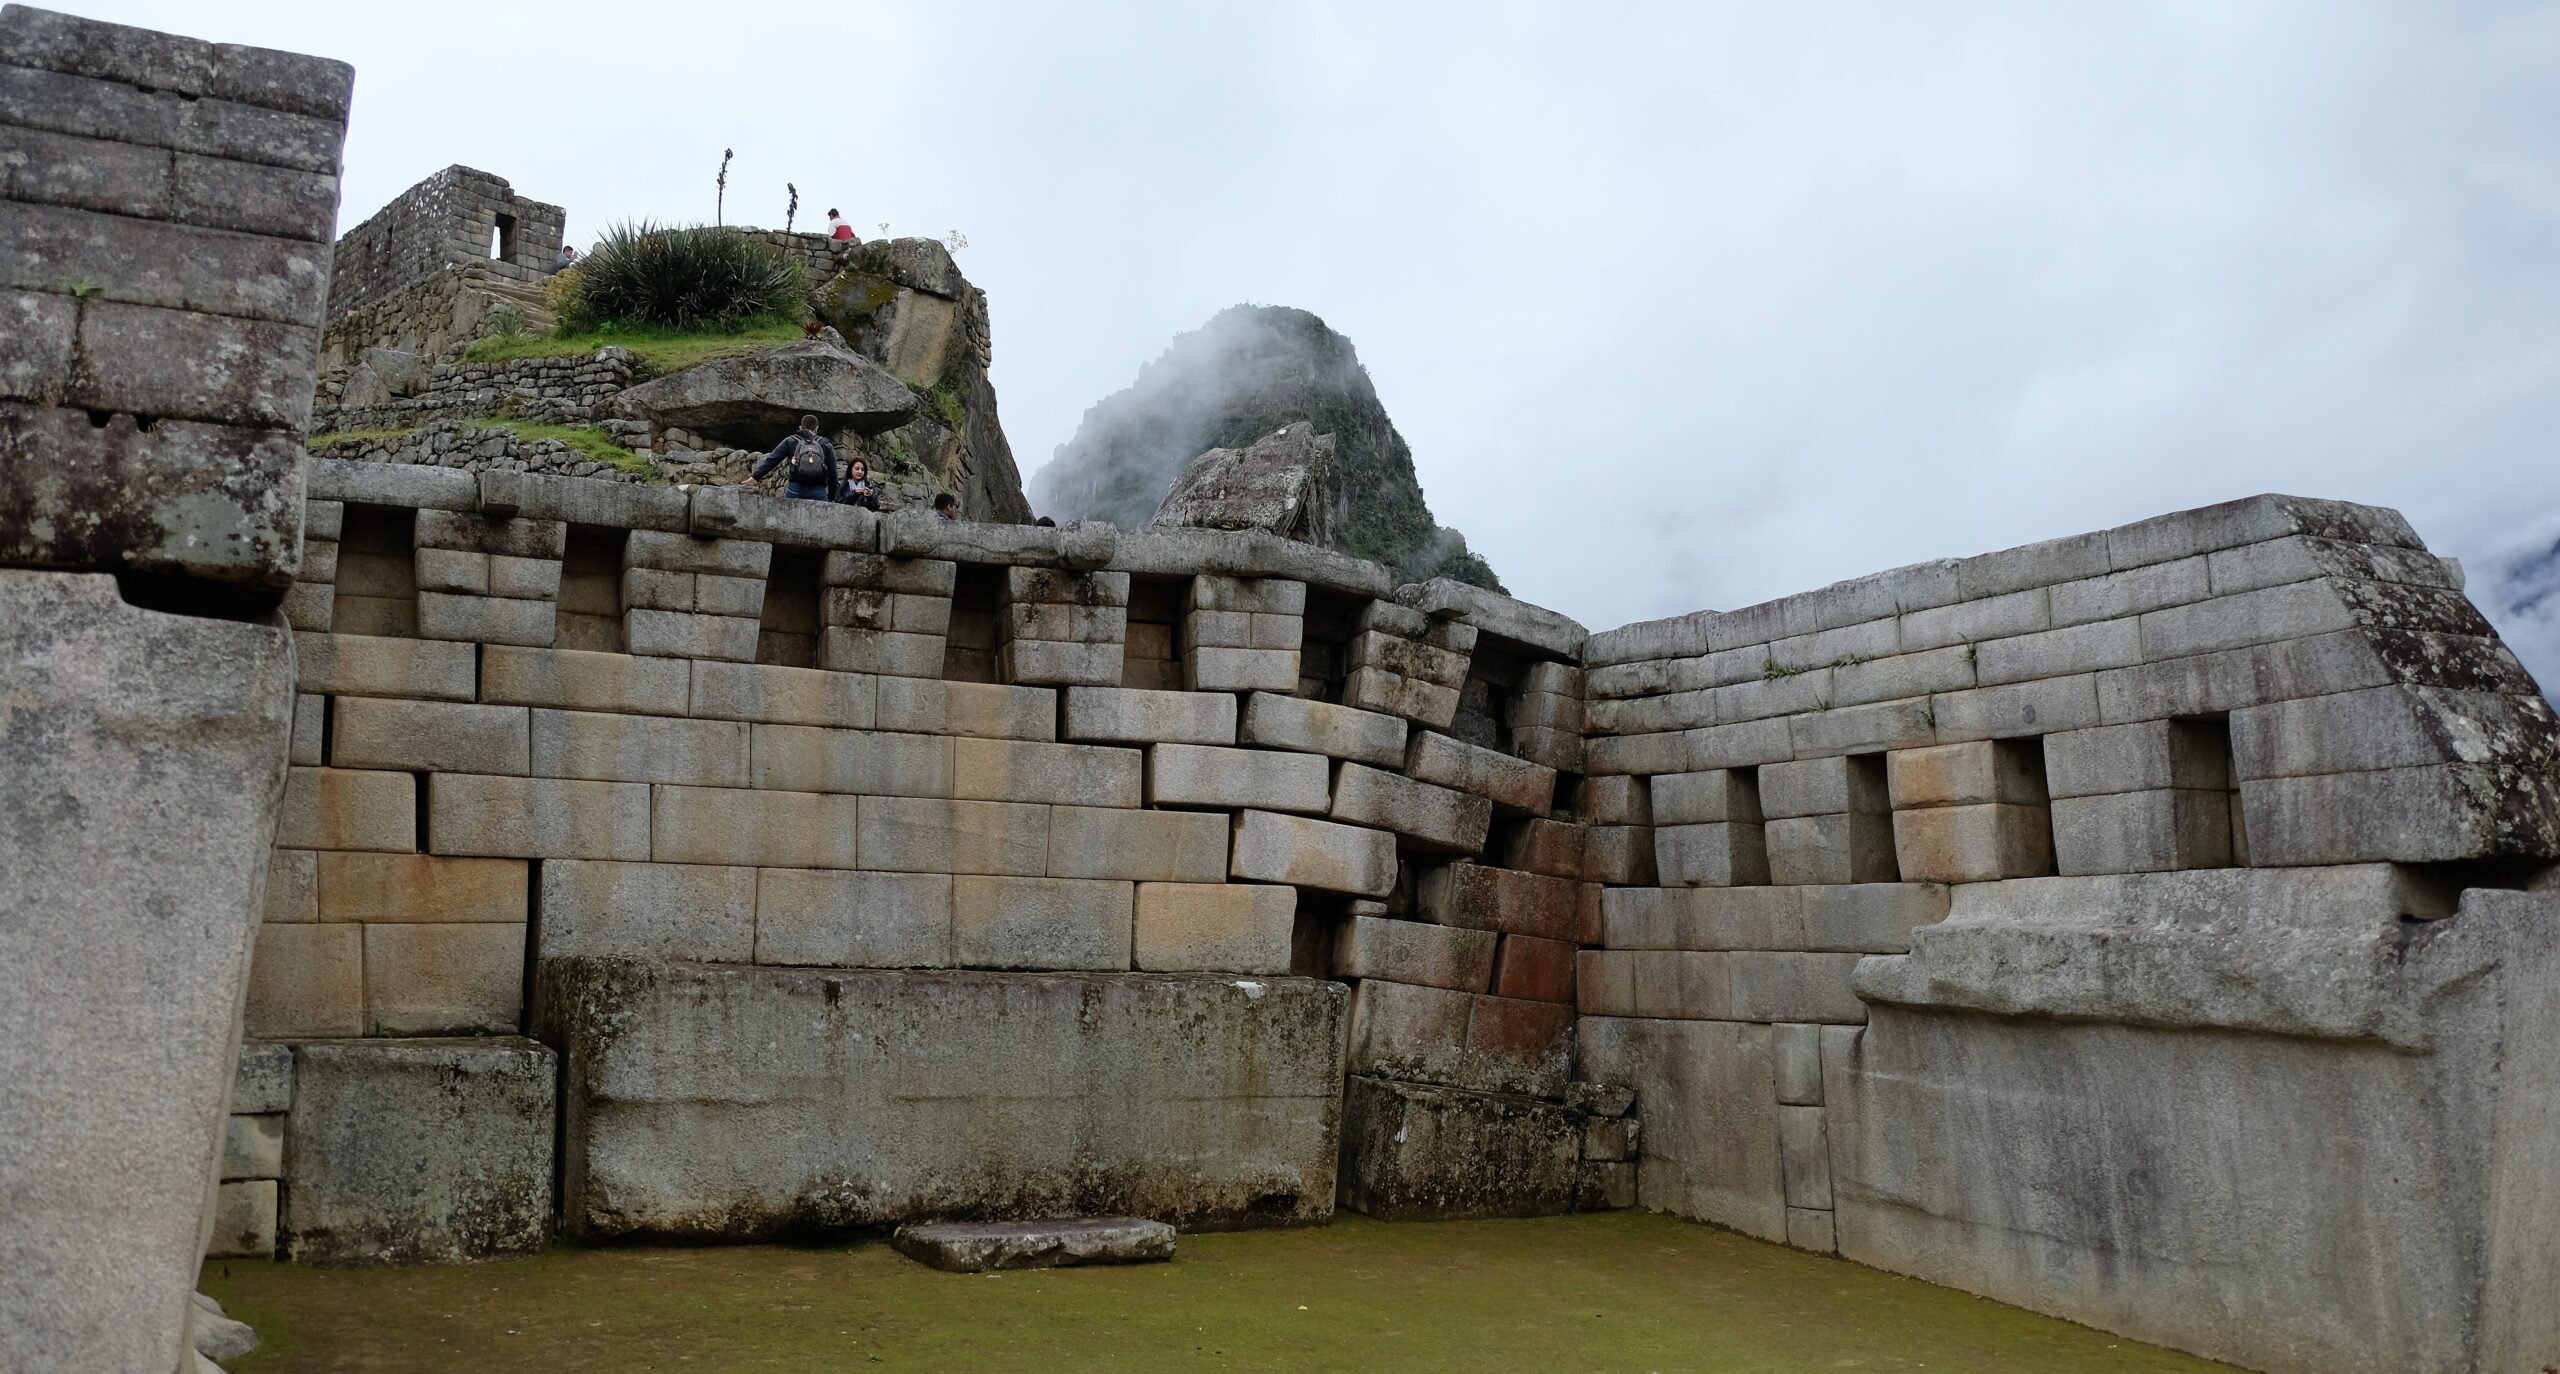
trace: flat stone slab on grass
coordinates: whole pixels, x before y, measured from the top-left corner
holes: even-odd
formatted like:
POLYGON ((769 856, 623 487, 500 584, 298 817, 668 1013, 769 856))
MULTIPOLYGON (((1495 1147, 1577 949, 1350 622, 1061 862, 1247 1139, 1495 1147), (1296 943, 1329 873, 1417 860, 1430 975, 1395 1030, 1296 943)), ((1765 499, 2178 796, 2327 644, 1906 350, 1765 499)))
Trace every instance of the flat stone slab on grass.
POLYGON ((940 1222, 903 1226, 894 1233, 893 1244, 902 1254, 938 1269, 958 1272, 1170 1261, 1175 1251, 1175 1230, 1170 1224, 1136 1218, 1120 1217, 984 1223, 940 1222))

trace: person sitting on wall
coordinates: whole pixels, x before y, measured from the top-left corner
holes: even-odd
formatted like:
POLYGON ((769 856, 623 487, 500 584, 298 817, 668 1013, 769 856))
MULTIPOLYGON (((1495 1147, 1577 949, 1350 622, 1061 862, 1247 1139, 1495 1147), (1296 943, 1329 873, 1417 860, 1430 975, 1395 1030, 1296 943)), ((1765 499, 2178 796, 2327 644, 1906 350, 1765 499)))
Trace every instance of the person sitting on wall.
POLYGON ((576 265, 579 255, 574 246, 564 243, 555 257, 551 270, 555 273, 566 270, 576 265))
POLYGON ((858 242, 855 233, 849 223, 844 220, 836 209, 831 208, 827 213, 830 239, 843 242, 858 242))
POLYGON ((846 478, 835 499, 839 503, 863 507, 876 512, 880 509, 876 486, 869 478, 866 459, 858 456, 848 460, 846 478))
POLYGON ((958 502, 952 494, 944 492, 936 494, 932 503, 932 510, 937 519, 947 522, 958 522, 958 502))
POLYGON ((833 444, 818 434, 818 419, 813 415, 802 415, 798 431, 780 441, 767 457, 757 464, 742 484, 753 485, 778 466, 787 464, 784 497, 828 501, 836 487, 837 457, 833 444))

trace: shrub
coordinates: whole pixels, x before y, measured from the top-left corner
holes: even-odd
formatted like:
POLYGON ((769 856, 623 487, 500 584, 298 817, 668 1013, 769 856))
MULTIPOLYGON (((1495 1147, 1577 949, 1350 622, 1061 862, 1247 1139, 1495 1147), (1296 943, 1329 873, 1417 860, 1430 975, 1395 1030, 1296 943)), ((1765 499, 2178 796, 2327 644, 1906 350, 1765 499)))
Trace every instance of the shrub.
POLYGON ((802 280, 799 270, 769 245, 738 232, 709 227, 665 228, 639 221, 613 226, 580 262, 576 281, 567 288, 559 325, 565 331, 586 331, 615 326, 661 326, 693 330, 731 327, 796 315, 802 307, 802 280))

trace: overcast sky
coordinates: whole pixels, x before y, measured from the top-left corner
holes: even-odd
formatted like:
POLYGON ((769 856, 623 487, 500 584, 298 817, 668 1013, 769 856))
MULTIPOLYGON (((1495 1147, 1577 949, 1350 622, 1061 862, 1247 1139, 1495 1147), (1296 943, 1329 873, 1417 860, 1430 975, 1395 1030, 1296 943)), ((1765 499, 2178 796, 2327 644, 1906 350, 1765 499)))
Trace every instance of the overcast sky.
POLYGON ((778 226, 788 180, 801 186, 804 225, 838 204, 864 232, 966 234, 961 266, 990 293, 1005 427, 1027 472, 1174 335, 1238 300, 1306 307, 1353 339, 1413 452, 1438 518, 1463 530, 1517 593, 1601 628, 1649 615, 1740 604, 1917 559, 1976 552, 2269 489, 2393 505, 2472 570, 2472 587, 2549 684, 2560 678, 2560 594, 2520 612, 2498 569, 2560 538, 2560 7, 2333 1, 2164 5, 973 4, 207 4, 89 0, 83 13, 346 58, 359 68, 342 223, 455 161, 510 177, 519 193, 566 205, 573 239, 623 216, 707 220, 721 148, 734 146, 728 218, 778 226))

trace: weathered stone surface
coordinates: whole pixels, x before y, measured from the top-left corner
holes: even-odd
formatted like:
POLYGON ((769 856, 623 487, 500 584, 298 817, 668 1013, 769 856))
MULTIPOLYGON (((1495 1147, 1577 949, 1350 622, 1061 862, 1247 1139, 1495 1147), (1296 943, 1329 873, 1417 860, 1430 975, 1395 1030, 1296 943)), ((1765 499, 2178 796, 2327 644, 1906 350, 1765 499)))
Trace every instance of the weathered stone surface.
POLYGON ((1146 972, 1224 972, 1254 974, 1286 974, 1291 966, 1297 892, 1290 887, 1215 883, 1140 883, 1137 890, 1133 937, 1134 967, 1146 972))
POLYGON ((1578 1064, 1584 1077, 1634 1088, 1644 1122, 1638 1177, 1639 1202, 1648 1208, 1730 1227, 1773 1242, 1787 1237, 1780 1132, 1769 1027, 1712 1021, 1673 1021, 1585 1015, 1578 1024, 1578 1064))
POLYGON ((953 877, 947 875, 782 869, 767 869, 753 875, 753 963, 849 968, 939 967, 952 964, 953 877))
POLYGON ((1334 467, 1334 435, 1316 433, 1313 425, 1301 420, 1239 449, 1213 448, 1190 460, 1178 473, 1150 522, 1152 526, 1225 530, 1263 530, 1285 538, 1318 545, 1331 544, 1333 512, 1338 500, 1334 467))
POLYGON ((342 695, 336 701, 330 744, 330 762, 339 769, 393 769, 411 773, 437 771, 522 775, 528 771, 527 710, 521 707, 446 702, 390 700, 342 695))
POLYGON ((1123 881, 965 875, 954 877, 950 961, 960 967, 1004 969, 1122 971, 1131 967, 1133 884, 1123 881))
POLYGON ((541 865, 540 958, 579 954, 610 954, 745 962, 757 956, 758 873, 751 867, 554 859, 541 865))
POLYGON ((2092 1019, 2046 989, 2022 989, 2016 1004, 2062 1019, 1976 1016, 1971 995, 1878 1009, 1874 1026, 1826 1030, 1824 1075, 1840 1250, 1846 1257, 2255 1367, 2287 1370, 2458 1371, 2532 1367, 2560 1336, 2544 1296, 2549 1215, 2548 1067, 2483 1052, 2521 1026, 2553 1026, 2547 894, 2472 891, 2458 915, 2405 944, 2389 932, 2387 875, 2378 869, 2329 874, 2160 875, 2128 880, 2053 880, 2091 885, 2127 942, 2175 939, 2200 952, 2229 943, 2217 965, 2257 970, 2209 994, 2209 969, 2174 983, 2180 960, 2112 963, 2110 1007, 2092 1019), (2270 1001, 2361 1000, 2367 1012, 2314 1029, 2270 1001), (2257 890, 2176 914, 2176 900, 2236 882, 2257 890), (2342 942, 2304 967, 2305 941, 2342 942))
POLYGON ((270 1258, 275 1252, 278 1215, 278 1182, 272 1179, 219 1183, 214 1193, 210 1231, 204 1250, 207 1258, 234 1257, 270 1258))
POLYGON ((307 1044, 296 1049, 296 1095, 287 1125, 291 1180, 281 1224, 283 1256, 296 1261, 350 1265, 447 1263, 537 1252, 550 1235, 556 1059, 550 1050, 527 1039, 380 1041, 307 1044))
MULTIPOLYGON (((7 460, 9 479, 0 489, 0 561, 35 566, 163 571, 282 589, 299 565, 302 541, 290 493, 298 486, 303 455, 298 435, 273 429, 158 418, 147 433, 126 413, 95 426, 83 410, 0 402, 0 456, 7 460)), ((28 328, 29 322, 11 312, 11 328, 28 328)))
POLYGON ((1373 978, 1361 982, 1352 1000, 1348 1064, 1351 1071, 1480 1091, 1561 1099, 1569 1074, 1574 1009, 1568 1006, 1402 984, 1373 978))
POLYGON ((1027 1221, 922 1223, 899 1226, 891 1241, 901 1254, 937 1269, 965 1273, 1107 1264, 1121 1264, 1168 1261, 1175 1256, 1176 1232, 1170 1224, 1130 1216, 1027 1221))
POLYGON ((1152 749, 1147 778, 1147 801, 1151 806, 1273 810, 1323 814, 1330 804, 1331 770, 1327 759, 1315 754, 1164 743, 1152 749))
POLYGON ((303 632, 294 635, 297 678, 301 691, 334 695, 429 698, 459 701, 473 700, 476 683, 476 649, 467 643, 303 632))
POLYGON ((327 852, 316 855, 314 919, 337 922, 402 923, 464 922, 525 923, 528 909, 527 865, 521 860, 437 857, 417 854, 327 852))
MULTIPOLYGON (((479 695, 486 702, 644 715, 683 715, 688 713, 688 665, 679 661, 606 652, 491 645, 481 651, 479 695)), ((691 714, 712 716, 726 715, 696 703, 691 714)), ((724 668, 738 665, 696 663, 691 669, 724 668)))
POLYGON ((1761 885, 1772 881, 1771 854, 1766 825, 1738 822, 1656 826, 1649 831, 1654 874, 1667 886, 1731 887, 1761 885))
POLYGON ((0 570, 0 776, 0 953, 14 973, 0 1010, 0 1109, 12 1139, 0 1156, 0 1267, 18 1279, 0 1287, 0 1367, 163 1371, 176 1365, 234 1061, 234 1033, 276 827, 292 715, 291 647, 283 626, 168 615, 124 604, 111 575, 0 570))
POLYGON ((1898 811, 1892 817, 1895 851, 1901 877, 1918 882, 1970 883, 2047 874, 2053 872, 2053 828, 2046 807, 1988 803, 1898 811))
POLYGON ((1418 849, 1474 854, 1484 847, 1491 823, 1492 805, 1490 799, 1426 783, 1355 763, 1344 763, 1336 773, 1329 815, 1336 820, 1391 830, 1418 849))
POLYGON ((1426 919, 1445 925, 1568 941, 1575 937, 1580 899, 1579 885, 1570 880, 1458 861, 1432 870, 1423 877, 1417 892, 1418 906, 1426 919))
POLYGON ((1336 977, 1370 979, 1467 992, 1485 992, 1490 985, 1499 936, 1496 932, 1370 915, 1352 915, 1334 937, 1332 972, 1336 977))
POLYGON ((1346 1079, 1340 1176, 1342 1206, 1385 1220, 1450 1220, 1563 1214, 1573 1206, 1581 1130, 1578 1116, 1557 1104, 1537 1099, 1407 1083, 1356 1073, 1346 1079))
POLYGON ((1269 692, 1256 692, 1247 697, 1240 732, 1242 743, 1274 748, 1299 750, 1389 768, 1402 766, 1409 725, 1399 717, 1269 692))
MULTIPOLYGON (((1773 819, 1764 826, 1769 881, 1780 884, 1849 884, 1890 883, 1897 877, 1895 821, 1887 815, 1850 813, 1773 819)), ((1658 851, 1667 828, 1656 830, 1658 851)))
POLYGON ((512 1032, 520 1028, 528 930, 524 924, 440 923, 432 924, 368 924, 362 928, 365 1034, 384 1036, 451 1035, 512 1032))
POLYGON ((2050 808, 2057 874, 2067 876, 2225 867, 2232 863, 2234 796, 2223 790, 2165 789, 2057 799, 2050 808))
POLYGON ((230 1096, 230 1110, 236 1113, 264 1114, 281 1112, 289 1108, 292 1092, 292 1058, 290 1046, 250 1042, 240 1046, 230 1096))
POLYGON ((1224 814, 1062 806, 1050 807, 1046 871, 1050 876, 1178 883, 1219 883, 1227 876, 1230 818, 1224 814))
POLYGON ((1498 809, 1510 814, 1544 815, 1552 808, 1556 783, 1556 770, 1430 731, 1417 733, 1409 746, 1404 772, 1416 780, 1475 793, 1493 801, 1498 809))
POLYGON ((193 1295, 199 1310, 192 1315, 192 1338, 195 1352, 205 1360, 218 1362, 236 1359, 257 1349, 260 1343, 256 1332, 246 1324, 229 1318, 210 1299, 200 1293, 193 1295))
POLYGON ((433 853, 523 858, 584 858, 641 861, 650 859, 651 789, 647 784, 434 773, 426 779, 428 828, 433 853))
POLYGON ((571 958, 547 963, 541 972, 544 1033, 566 1048, 563 1218, 572 1234, 743 1238, 936 1218, 1127 1212, 1187 1225, 1283 1224, 1325 1218, 1333 1207, 1344 990, 1317 980, 1168 975, 810 972, 571 958), (996 1117, 951 1117, 953 1102, 978 1102, 996 1117))
POLYGON ((872 362, 827 342, 811 341, 701 364, 623 392, 617 400, 627 414, 661 426, 681 428, 736 446, 764 450, 795 429, 802 413, 817 415, 824 433, 877 434, 896 427, 915 417, 916 394, 872 362))
POLYGON ((1236 743, 1239 706, 1233 694, 1152 690, 1107 686, 1072 686, 1065 690, 1064 716, 1066 737, 1079 741, 1229 745, 1236 743))
POLYGON ((1354 896, 1383 897, 1394 889, 1396 873, 1394 836, 1384 831, 1259 810, 1245 810, 1236 815, 1231 847, 1231 875, 1249 881, 1279 883, 1354 896))

